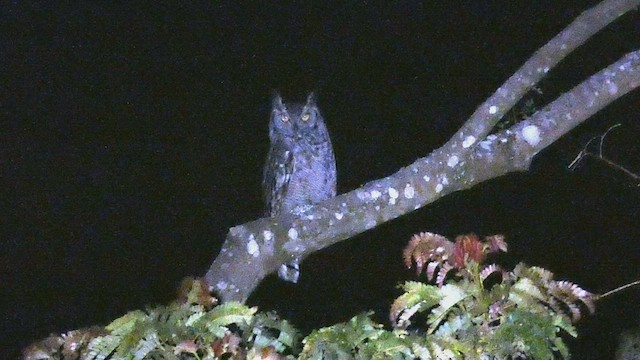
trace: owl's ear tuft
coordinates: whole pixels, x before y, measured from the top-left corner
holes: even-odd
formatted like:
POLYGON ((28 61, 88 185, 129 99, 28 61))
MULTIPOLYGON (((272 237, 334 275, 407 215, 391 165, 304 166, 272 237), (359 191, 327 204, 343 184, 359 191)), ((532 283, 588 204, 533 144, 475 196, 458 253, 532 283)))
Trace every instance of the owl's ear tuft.
POLYGON ((307 105, 315 105, 316 103, 316 96, 315 92, 310 92, 307 98, 307 105))
POLYGON ((272 106, 275 110, 276 108, 280 109, 284 108, 284 106, 283 101, 281 96, 278 92, 274 91, 272 97, 272 106))

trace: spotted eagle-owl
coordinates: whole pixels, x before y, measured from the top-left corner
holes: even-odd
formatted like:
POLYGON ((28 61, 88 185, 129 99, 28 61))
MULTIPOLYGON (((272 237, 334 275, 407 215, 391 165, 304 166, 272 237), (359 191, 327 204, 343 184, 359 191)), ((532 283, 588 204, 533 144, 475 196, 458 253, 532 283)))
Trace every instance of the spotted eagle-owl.
MULTIPOLYGON (((336 168, 335 159, 328 131, 312 92, 308 97, 306 103, 284 103, 280 95, 276 94, 273 98, 269 127, 270 147, 263 174, 263 188, 267 216, 275 216, 285 213, 294 213, 299 212, 312 205, 336 195, 336 168)), ((299 276, 299 259, 295 259, 289 264, 282 265, 277 273, 283 280, 296 283, 299 276)))

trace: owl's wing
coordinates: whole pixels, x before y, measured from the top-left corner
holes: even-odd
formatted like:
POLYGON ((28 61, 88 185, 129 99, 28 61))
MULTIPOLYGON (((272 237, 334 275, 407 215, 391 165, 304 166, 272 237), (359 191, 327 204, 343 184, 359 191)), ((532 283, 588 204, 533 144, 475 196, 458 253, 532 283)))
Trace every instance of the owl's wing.
POLYGON ((283 201, 286 197, 287 192, 290 179, 294 169, 294 161, 293 154, 283 146, 279 146, 275 143, 270 150, 265 167, 263 177, 263 185, 265 205, 265 211, 267 216, 274 216, 279 214, 282 206, 283 201))

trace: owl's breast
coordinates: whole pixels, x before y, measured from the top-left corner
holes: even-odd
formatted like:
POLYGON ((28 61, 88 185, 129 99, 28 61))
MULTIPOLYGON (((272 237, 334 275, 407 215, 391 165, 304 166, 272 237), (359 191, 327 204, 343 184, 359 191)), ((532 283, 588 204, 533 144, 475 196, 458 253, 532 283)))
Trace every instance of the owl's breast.
POLYGON ((336 195, 336 173, 335 160, 332 149, 328 146, 320 146, 312 151, 297 152, 293 157, 294 164, 292 173, 289 182, 284 206, 282 210, 291 211, 297 206, 308 205, 312 205, 323 201, 336 195))

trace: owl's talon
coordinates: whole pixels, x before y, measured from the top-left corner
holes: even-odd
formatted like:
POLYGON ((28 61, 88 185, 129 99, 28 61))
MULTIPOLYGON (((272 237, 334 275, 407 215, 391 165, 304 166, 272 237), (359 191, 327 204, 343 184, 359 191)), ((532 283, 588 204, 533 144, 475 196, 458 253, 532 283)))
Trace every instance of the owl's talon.
POLYGON ((278 276, 283 280, 288 282, 297 283, 300 275, 299 261, 300 260, 296 259, 290 263, 281 265, 278 271, 278 276))
POLYGON ((307 211, 313 207, 313 205, 309 204, 305 205, 296 206, 291 212, 291 213, 297 216, 300 216, 307 212, 307 211))

